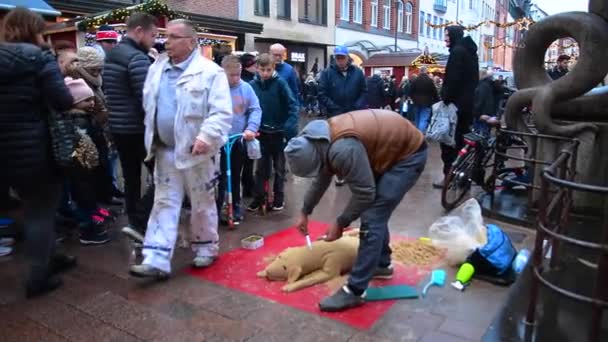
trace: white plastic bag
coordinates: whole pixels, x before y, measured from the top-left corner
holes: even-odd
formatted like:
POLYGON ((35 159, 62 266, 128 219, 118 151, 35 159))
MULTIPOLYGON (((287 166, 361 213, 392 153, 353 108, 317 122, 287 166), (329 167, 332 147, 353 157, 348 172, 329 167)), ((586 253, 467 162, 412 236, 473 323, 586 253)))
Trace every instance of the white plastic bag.
POLYGON ((457 266, 465 262, 468 256, 478 248, 486 244, 487 240, 487 231, 482 218, 480 206, 475 199, 470 199, 454 210, 451 215, 442 217, 433 223, 429 229, 429 237, 432 241, 433 245, 447 250, 446 259, 449 265, 453 266, 457 266))
POLYGON ((261 147, 259 141, 256 139, 252 139, 254 140, 247 141, 246 144, 248 158, 254 160, 260 159, 262 157, 261 152, 261 147))
POLYGON ((455 135, 457 120, 457 107, 453 104, 447 105, 442 101, 435 103, 432 107, 432 118, 426 133, 427 139, 445 144, 451 146, 455 146, 455 135))

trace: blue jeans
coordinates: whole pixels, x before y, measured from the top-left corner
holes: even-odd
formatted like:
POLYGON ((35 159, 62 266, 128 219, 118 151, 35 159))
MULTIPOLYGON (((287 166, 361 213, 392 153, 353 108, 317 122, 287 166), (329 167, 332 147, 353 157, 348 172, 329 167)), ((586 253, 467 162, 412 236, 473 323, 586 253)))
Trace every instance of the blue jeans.
POLYGON ((402 200, 405 195, 414 185, 423 171, 427 160, 427 149, 425 144, 420 150, 397 164, 378 178, 376 186, 376 197, 373 205, 361 214, 360 241, 358 255, 348 280, 348 286, 356 293, 361 293, 367 288, 376 268, 390 266, 391 260, 390 237, 388 223, 393 211, 402 200))
POLYGON ((426 107, 416 106, 415 109, 415 124, 418 129, 423 133, 426 133, 427 128, 429 124, 431 117, 431 107, 426 107))

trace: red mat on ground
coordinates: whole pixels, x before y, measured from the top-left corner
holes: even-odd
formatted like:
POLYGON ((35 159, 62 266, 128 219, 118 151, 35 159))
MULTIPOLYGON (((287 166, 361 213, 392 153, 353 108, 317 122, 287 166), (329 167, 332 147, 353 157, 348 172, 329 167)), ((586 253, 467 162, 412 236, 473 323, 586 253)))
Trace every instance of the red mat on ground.
MULTIPOLYGON (((322 316, 336 320, 362 330, 367 330, 391 308, 395 301, 388 301, 370 302, 360 307, 339 313, 325 313, 320 311, 317 302, 336 291, 327 284, 322 284, 290 293, 280 291, 285 282, 271 282, 256 276, 257 272, 265 268, 268 259, 277 255, 286 248, 305 245, 305 239, 293 226, 264 238, 264 246, 256 250, 249 250, 238 248, 221 255, 219 259, 208 269, 189 271, 192 275, 224 286, 322 316)), ((374 281, 370 286, 403 285, 416 286, 431 270, 427 268, 407 267, 395 264, 395 274, 392 280, 386 281, 374 281)), ((309 225, 309 231, 313 240, 326 232, 327 224, 312 221, 309 225)))

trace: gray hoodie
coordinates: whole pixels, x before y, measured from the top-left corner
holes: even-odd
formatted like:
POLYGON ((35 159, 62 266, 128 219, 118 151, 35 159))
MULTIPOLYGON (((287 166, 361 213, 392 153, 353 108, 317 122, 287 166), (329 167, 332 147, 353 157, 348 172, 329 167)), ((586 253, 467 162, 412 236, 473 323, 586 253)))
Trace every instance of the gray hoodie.
POLYGON ((342 228, 346 227, 374 203, 376 191, 376 181, 364 146, 357 138, 341 138, 331 143, 328 122, 321 120, 313 120, 301 132, 298 137, 291 140, 285 149, 286 156, 291 170, 295 175, 302 177, 315 177, 304 198, 302 213, 306 215, 310 215, 332 182, 333 174, 330 169, 344 179, 352 194, 350 201, 342 213, 337 219, 338 226, 342 228), (330 167, 326 167, 328 162, 330 167))

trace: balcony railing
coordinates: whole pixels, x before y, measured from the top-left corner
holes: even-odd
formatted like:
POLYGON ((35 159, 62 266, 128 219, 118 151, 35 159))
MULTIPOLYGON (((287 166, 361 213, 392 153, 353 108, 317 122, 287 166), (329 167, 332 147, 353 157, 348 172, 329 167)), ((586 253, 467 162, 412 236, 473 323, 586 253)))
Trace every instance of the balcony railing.
POLYGON ((444 13, 447 12, 447 0, 435 0, 434 3, 434 10, 438 12, 444 13))

